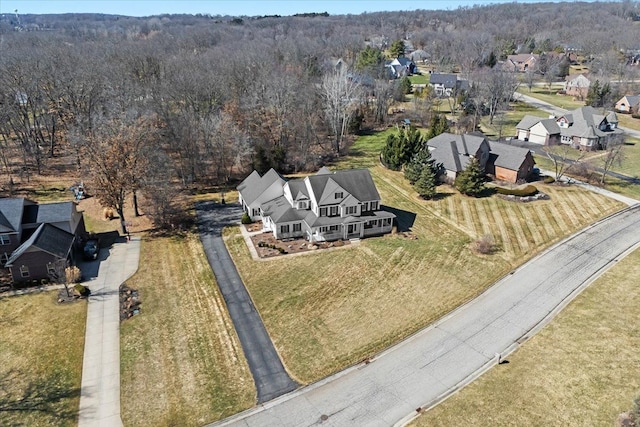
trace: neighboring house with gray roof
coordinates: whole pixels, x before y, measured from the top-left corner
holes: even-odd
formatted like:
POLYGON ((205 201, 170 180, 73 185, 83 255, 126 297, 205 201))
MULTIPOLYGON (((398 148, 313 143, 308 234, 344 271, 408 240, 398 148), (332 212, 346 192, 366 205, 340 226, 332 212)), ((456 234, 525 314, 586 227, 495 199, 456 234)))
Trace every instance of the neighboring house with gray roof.
MULTIPOLYGON (((277 239, 299 238, 303 237, 310 241, 324 241, 359 238, 390 233, 395 215, 381 209, 381 202, 379 194, 368 170, 364 169, 344 170, 333 172, 323 167, 317 174, 287 181, 273 181, 281 186, 279 191, 273 190, 273 183, 266 189, 272 197, 259 195, 249 199, 262 200, 258 207, 264 231, 271 231, 277 239)), ((254 209, 252 203, 246 203, 248 183, 256 183, 263 178, 254 172, 238 186, 244 210, 248 213, 248 209, 254 209)), ((271 173, 271 169, 265 176, 271 173)))
POLYGON ((640 94, 638 95, 626 95, 621 98, 615 105, 615 110, 624 113, 632 113, 635 108, 635 112, 640 112, 640 94))
POLYGON ((528 141, 544 145, 566 144, 582 150, 595 150, 603 148, 611 137, 617 135, 622 135, 623 131, 617 127, 618 123, 617 115, 612 111, 608 111, 604 115, 594 108, 586 105, 556 118, 545 119, 532 116, 526 116, 516 125, 517 133, 517 139, 528 141))
POLYGON ((503 64, 502 67, 504 71, 519 72, 525 72, 536 69, 540 58, 538 54, 534 54, 524 53, 525 54, 508 55, 506 60, 503 64))
POLYGON ((570 75, 565 77, 565 83, 563 89, 566 95, 576 97, 581 100, 585 99, 587 97, 591 81, 588 74, 583 73, 575 75, 570 75))
POLYGON ((432 157, 437 164, 441 164, 444 169, 444 173, 441 177, 444 181, 452 183, 460 172, 464 170, 472 158, 476 158, 480 164, 481 168, 485 169, 490 156, 490 146, 485 136, 481 134, 464 134, 460 135, 448 133, 443 133, 427 141, 427 146, 430 151, 432 157))
POLYGON ((510 145, 492 140, 490 144, 491 153, 486 170, 488 174, 493 175, 496 179, 513 183, 525 181, 531 176, 535 163, 533 156, 528 149, 510 145))
POLYGON ((467 80, 459 79, 456 74, 451 74, 431 73, 430 76, 429 84, 433 89, 435 93, 438 97, 447 97, 454 96, 460 92, 469 89, 469 83, 467 80))
POLYGON ((465 169, 473 158, 477 159, 481 168, 488 174, 493 175, 496 179, 513 182, 526 180, 530 175, 535 163, 529 150, 495 142, 491 142, 481 133, 464 134, 460 135, 448 133, 443 133, 427 141, 427 146, 435 163, 442 166, 444 173, 441 177, 444 182, 453 183, 459 173, 465 169))
POLYGON ((79 242, 86 232, 84 221, 82 213, 77 211, 77 206, 75 202, 64 202, 41 204, 22 198, 1 198, 0 203, 0 254, 2 263, 8 268, 16 282, 48 278, 55 264, 60 262, 74 264, 74 243, 79 242))

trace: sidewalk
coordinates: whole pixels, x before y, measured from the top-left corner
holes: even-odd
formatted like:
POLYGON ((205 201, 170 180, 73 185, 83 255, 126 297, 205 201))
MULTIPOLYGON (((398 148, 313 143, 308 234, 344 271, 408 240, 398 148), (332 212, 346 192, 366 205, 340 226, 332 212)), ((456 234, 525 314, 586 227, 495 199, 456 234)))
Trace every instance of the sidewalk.
MULTIPOLYGON (((109 427, 122 426, 120 415, 120 364, 119 331, 120 322, 119 315, 119 286, 138 270, 140 239, 133 236, 129 242, 115 243, 110 250, 101 248, 97 275, 85 284, 92 291, 88 303, 84 354, 78 427, 109 427)), ((93 267, 98 261, 94 261, 86 267, 93 267)))

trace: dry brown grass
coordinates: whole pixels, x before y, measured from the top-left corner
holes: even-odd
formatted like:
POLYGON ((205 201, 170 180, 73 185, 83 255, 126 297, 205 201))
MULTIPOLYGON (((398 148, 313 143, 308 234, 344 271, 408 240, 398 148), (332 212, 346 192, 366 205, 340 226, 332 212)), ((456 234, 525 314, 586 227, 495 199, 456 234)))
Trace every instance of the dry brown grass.
POLYGON ((637 281, 640 276, 640 250, 637 250, 591 285, 550 324, 508 358, 510 363, 495 367, 476 381, 415 421, 414 426, 612 426, 617 416, 631 408, 633 399, 640 395, 640 309, 640 288, 637 281))
POLYGON ((81 301, 65 305, 56 304, 56 291, 44 293, 0 298, 0 426, 73 426, 77 424, 86 316, 86 301, 81 301), (30 386, 33 393, 26 393, 30 386), (13 412, 9 408, 20 409, 13 412))
POLYGON ((141 292, 142 314, 124 322, 121 329, 121 405, 124 424, 128 426, 197 426, 223 418, 253 405, 255 401, 255 388, 234 329, 197 235, 189 234, 183 237, 147 237, 142 243, 139 272, 126 283, 141 292))
POLYGON ((622 207, 618 202, 576 188, 539 185, 540 189, 550 194, 552 200, 525 204, 506 201, 496 197, 476 199, 463 196, 445 186, 438 187, 442 195, 434 201, 421 201, 401 174, 375 166, 371 170, 384 204, 416 215, 411 230, 419 239, 411 240, 399 236, 365 239, 360 246, 333 253, 323 253, 262 263, 252 261, 242 239, 233 235, 237 229, 228 232, 228 246, 246 284, 288 369, 300 382, 311 382, 365 358, 425 326, 481 292, 501 276, 551 243, 593 221, 622 207), (485 235, 491 235, 499 248, 495 255, 476 255, 472 249, 472 242, 485 235))

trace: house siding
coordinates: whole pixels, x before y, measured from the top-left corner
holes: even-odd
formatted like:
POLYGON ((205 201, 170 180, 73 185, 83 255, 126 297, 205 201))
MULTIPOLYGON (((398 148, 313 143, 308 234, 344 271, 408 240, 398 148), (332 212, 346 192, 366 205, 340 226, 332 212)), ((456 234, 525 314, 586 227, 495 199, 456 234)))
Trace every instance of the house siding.
POLYGON ((24 282, 34 280, 48 279, 49 277, 47 266, 48 263, 54 263, 57 259, 56 257, 46 252, 40 251, 34 251, 30 252, 27 252, 15 260, 13 264, 9 269, 12 275, 14 282, 24 282), (29 268, 29 277, 21 277, 20 267, 24 265, 29 268))

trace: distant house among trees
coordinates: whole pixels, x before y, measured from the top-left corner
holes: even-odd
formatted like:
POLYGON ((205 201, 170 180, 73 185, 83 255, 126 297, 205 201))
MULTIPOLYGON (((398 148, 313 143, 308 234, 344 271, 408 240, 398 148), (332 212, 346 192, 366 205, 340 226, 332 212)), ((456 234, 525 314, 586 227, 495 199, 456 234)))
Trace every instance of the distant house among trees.
POLYGON ((576 97, 581 100, 586 99, 591 83, 591 81, 586 73, 581 74, 567 76, 564 86, 564 91, 566 95, 576 97))
POLYGON ((449 74, 431 73, 429 84, 433 89, 435 93, 438 97, 447 97, 454 96, 462 91, 469 90, 469 81, 462 79, 458 79, 457 74, 449 74))
POLYGON ((413 75, 417 72, 417 67, 415 63, 410 59, 405 57, 398 57, 385 65, 389 71, 390 76, 395 79, 413 75))
POLYGON ((540 58, 538 54, 533 54, 523 53, 525 54, 508 55, 506 60, 503 64, 503 70, 513 72, 526 72, 535 69, 538 63, 540 58))

